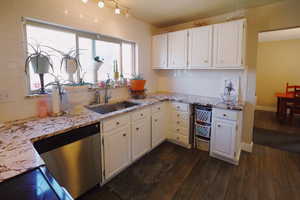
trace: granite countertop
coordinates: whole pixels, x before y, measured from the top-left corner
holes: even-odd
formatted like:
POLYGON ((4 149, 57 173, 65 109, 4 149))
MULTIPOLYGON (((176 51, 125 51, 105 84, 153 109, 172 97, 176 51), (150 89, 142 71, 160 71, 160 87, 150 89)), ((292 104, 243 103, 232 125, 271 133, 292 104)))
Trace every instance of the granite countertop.
MULTIPOLYGON (((104 119, 134 110, 140 108, 157 103, 157 102, 169 100, 182 102, 192 104, 196 104, 211 105, 215 107, 226 109, 232 109, 223 104, 219 104, 220 99, 190 95, 186 95, 171 93, 157 93, 148 96, 146 99, 138 100, 129 99, 128 101, 139 103, 139 105, 107 114, 98 114, 85 108, 82 113, 75 115, 66 115, 57 117, 35 118, 10 122, 5 123, 3 127, 0 127, 0 183, 8 179, 45 164, 44 162, 35 149, 32 143, 39 140, 66 132, 73 129, 99 122, 104 119)), ((239 105, 234 108, 236 110, 242 110, 243 105, 239 105)))

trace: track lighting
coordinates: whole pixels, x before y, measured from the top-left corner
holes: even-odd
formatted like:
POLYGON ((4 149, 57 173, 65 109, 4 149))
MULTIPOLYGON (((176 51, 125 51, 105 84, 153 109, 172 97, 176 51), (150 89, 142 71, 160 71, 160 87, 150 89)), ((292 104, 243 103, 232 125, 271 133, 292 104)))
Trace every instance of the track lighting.
POLYGON ((116 5, 115 12, 116 15, 120 15, 121 13, 121 9, 117 6, 119 5, 116 5))
POLYGON ((80 0, 84 3, 87 3, 89 1, 87 0, 80 0))
POLYGON ((106 5, 105 4, 103 0, 100 0, 98 3, 98 7, 101 8, 102 8, 106 5))

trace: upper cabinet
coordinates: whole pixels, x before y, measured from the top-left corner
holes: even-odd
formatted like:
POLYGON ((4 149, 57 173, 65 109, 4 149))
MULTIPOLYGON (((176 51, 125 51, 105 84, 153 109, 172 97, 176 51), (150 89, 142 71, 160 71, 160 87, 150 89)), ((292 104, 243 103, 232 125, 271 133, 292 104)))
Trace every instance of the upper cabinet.
POLYGON ((159 35, 153 36, 152 41, 152 68, 157 69, 163 69, 167 68, 167 62, 168 56, 167 58, 168 48, 168 35, 166 34, 163 34, 159 35))
POLYGON ((245 40, 245 33, 244 29, 245 25, 245 19, 219 24, 213 25, 214 33, 214 67, 219 68, 242 68, 244 64, 245 40))
POLYGON ((183 31, 178 31, 169 33, 168 36, 168 68, 175 69, 182 69, 187 67, 187 56, 188 36, 188 31, 186 30, 181 30, 183 31))
POLYGON ((245 58, 246 24, 246 19, 242 19, 229 22, 218 24, 194 28, 187 30, 183 30, 160 35, 153 36, 153 68, 156 69, 243 69, 245 66, 245 58))
POLYGON ((189 30, 189 38, 188 59, 188 68, 192 69, 196 69, 207 68, 212 66, 212 42, 213 26, 207 26, 203 27, 193 28, 189 30))

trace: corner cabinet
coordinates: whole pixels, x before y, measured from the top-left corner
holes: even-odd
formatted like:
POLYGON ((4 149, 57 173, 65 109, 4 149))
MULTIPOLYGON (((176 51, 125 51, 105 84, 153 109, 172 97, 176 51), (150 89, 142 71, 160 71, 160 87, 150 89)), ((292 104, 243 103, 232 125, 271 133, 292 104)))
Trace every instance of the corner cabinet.
POLYGON ((155 69, 165 69, 167 68, 167 64, 168 54, 167 56, 168 48, 168 35, 166 34, 161 34, 152 37, 152 68, 155 69))
POLYGON ((213 63, 214 67, 219 68, 244 68, 245 46, 245 31, 246 19, 241 20, 233 21, 225 23, 213 25, 214 33, 213 37, 214 39, 214 58, 213 63))
POLYGON ((205 26, 203 27, 193 28, 188 31, 189 33, 189 37, 188 58, 188 68, 191 69, 195 69, 208 68, 212 66, 212 48, 213 44, 212 42, 213 26, 205 26))
POLYGON ((188 37, 188 31, 186 30, 181 30, 183 31, 178 31, 169 33, 168 36, 168 68, 175 69, 183 69, 187 68, 187 57, 188 37))
POLYGON ((242 118, 242 111, 237 111, 229 110, 214 108, 213 111, 212 130, 211 134, 210 149, 210 156, 238 165, 241 149, 241 140, 242 118))

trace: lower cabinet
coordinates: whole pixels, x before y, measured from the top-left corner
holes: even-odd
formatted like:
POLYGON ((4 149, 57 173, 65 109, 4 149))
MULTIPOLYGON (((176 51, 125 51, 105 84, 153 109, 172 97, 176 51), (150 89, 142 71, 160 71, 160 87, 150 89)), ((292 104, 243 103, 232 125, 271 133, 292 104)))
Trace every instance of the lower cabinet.
POLYGON ((218 155, 231 159, 234 158, 235 150, 235 145, 236 125, 237 127, 236 122, 228 121, 229 120, 216 119, 213 124, 211 146, 211 152, 218 155))
POLYGON ((104 180, 106 180, 110 178, 115 175, 131 163, 131 131, 130 126, 124 126, 126 127, 122 127, 118 128, 106 133, 103 133, 102 139, 103 145, 104 148, 102 149, 104 157, 103 162, 104 160, 104 180))
POLYGON ((164 125, 164 117, 163 112, 158 112, 153 114, 152 115, 152 148, 156 147, 158 145, 166 139, 164 125))
POLYGON ((232 163, 238 165, 241 149, 241 140, 242 118, 242 111, 237 111, 217 109, 213 109, 213 113, 212 128, 210 144, 210 155, 213 157, 232 163))
POLYGON ((139 158, 149 151, 151 148, 151 134, 150 119, 148 116, 147 118, 136 121, 138 122, 133 122, 132 129, 132 160, 135 160, 139 158))

